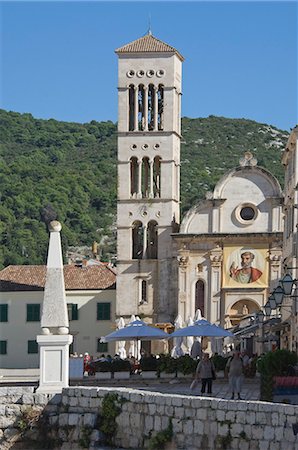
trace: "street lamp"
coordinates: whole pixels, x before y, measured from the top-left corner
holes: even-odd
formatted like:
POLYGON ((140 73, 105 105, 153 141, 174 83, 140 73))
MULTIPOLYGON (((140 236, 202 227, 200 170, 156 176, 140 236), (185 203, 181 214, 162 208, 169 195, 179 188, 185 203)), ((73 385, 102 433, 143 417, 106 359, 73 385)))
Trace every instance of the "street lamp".
POLYGON ((290 274, 286 274, 282 279, 280 282, 282 288, 284 293, 284 295, 291 296, 292 290, 295 283, 296 286, 296 281, 298 280, 293 280, 292 276, 290 274))
POLYGON ((274 297, 277 307, 281 306, 285 292, 284 294, 284 290, 281 285, 280 285, 276 287, 273 292, 272 295, 274 297))

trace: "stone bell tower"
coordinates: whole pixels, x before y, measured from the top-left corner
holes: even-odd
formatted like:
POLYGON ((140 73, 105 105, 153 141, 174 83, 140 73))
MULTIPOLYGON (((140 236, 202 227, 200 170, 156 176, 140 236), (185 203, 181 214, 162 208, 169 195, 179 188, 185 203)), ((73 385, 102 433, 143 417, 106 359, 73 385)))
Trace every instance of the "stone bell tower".
POLYGON ((180 175, 181 92, 182 56, 176 49, 156 38, 150 33, 116 50, 119 59, 118 72, 118 205, 117 209, 118 253, 117 299, 116 314, 127 318, 132 314, 141 314, 150 321, 157 322, 172 320, 176 310, 176 301, 174 293, 176 286, 173 267, 171 233, 176 231, 179 225, 180 175))

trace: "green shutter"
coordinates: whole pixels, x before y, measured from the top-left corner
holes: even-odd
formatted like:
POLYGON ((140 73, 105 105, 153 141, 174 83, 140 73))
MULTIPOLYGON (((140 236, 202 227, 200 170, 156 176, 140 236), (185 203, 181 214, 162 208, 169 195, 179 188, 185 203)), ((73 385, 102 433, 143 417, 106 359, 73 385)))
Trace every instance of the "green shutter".
POLYGON ((27 345, 28 350, 28 354, 34 354, 38 353, 38 344, 36 340, 29 340, 28 343, 28 347, 27 345))
POLYGON ((111 311, 110 310, 111 304, 109 303, 97 303, 97 320, 110 320, 111 315, 111 311))
POLYGON ((5 340, 1 340, 0 343, 0 354, 5 355, 3 354, 7 354, 7 341, 5 340))
POLYGON ((108 352, 108 343, 104 343, 100 342, 100 339, 98 339, 97 344, 97 352, 104 353, 108 352))
POLYGON ((32 321, 36 322, 40 321, 40 304, 27 304, 27 321, 32 321))
POLYGON ((78 318, 78 304, 72 304, 72 320, 78 320, 79 316, 78 318))
POLYGON ((4 304, 0 305, 0 322, 8 322, 8 306, 7 304, 4 304))

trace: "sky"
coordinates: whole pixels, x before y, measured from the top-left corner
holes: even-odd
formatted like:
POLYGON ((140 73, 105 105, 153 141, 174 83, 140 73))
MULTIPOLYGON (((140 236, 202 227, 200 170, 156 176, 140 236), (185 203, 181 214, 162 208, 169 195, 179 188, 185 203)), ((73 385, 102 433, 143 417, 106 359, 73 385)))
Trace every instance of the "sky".
POLYGON ((0 107, 6 110, 32 114, 34 117, 84 123, 92 120, 117 122, 117 56, 113 50, 146 34, 150 23, 152 34, 175 48, 184 56, 182 86, 182 116, 194 118, 212 115, 234 118, 245 118, 272 125, 287 131, 297 125, 297 1, 233 1, 229 2, 221 1, 130 1, 83 1, 39 1, 29 2, 0 1, 1 26, 0 107))

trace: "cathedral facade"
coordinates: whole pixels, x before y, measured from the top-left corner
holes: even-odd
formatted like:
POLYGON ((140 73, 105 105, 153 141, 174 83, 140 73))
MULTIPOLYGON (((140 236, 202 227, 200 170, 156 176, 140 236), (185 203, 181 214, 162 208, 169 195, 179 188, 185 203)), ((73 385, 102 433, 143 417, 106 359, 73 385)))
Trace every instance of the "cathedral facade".
POLYGON ((241 159, 238 167, 226 174, 217 184, 213 192, 208 193, 205 200, 197 203, 180 222, 180 168, 182 56, 175 48, 148 34, 116 50, 119 59, 118 74, 118 176, 117 239, 118 247, 116 316, 129 319, 132 314, 138 315, 151 324, 173 322, 178 313, 185 322, 200 309, 204 318, 227 327, 237 324, 243 317, 259 310, 266 302, 270 290, 276 286, 281 275, 282 233, 283 228, 282 209, 282 193, 278 181, 266 170, 258 166, 256 159, 248 151, 241 159))

